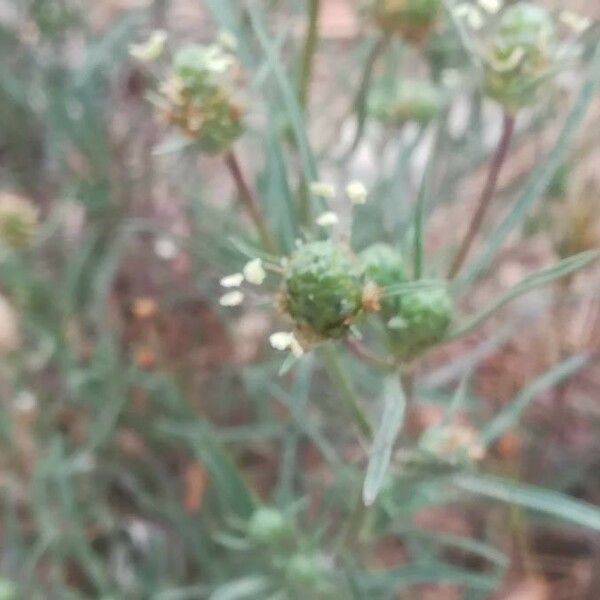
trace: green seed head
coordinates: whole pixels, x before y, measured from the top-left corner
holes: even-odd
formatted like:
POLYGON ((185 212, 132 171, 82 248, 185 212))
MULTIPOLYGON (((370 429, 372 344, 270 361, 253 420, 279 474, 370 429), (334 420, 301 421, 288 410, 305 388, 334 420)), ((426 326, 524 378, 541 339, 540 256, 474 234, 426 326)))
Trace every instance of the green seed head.
POLYGON ((556 34, 554 24, 548 12, 542 7, 526 2, 522 2, 509 7, 503 14, 487 54, 485 77, 485 92, 505 107, 509 112, 516 112, 521 108, 536 101, 552 73, 556 55, 556 34))
POLYGON ((425 81, 404 81, 396 94, 382 93, 375 97, 371 105, 371 111, 373 115, 384 123, 388 124, 401 125, 407 122, 416 122, 425 125, 438 115, 443 106, 443 95, 435 85, 425 81))
POLYGON ((0 244, 13 249, 22 249, 30 245, 36 233, 38 224, 37 211, 33 205, 27 200, 19 196, 7 193, 0 194, 0 244))
POLYGON ((445 287, 441 284, 437 287, 411 292, 402 295, 399 300, 399 305, 395 315, 388 322, 392 345, 396 354, 404 360, 410 360, 443 339, 451 322, 453 314, 453 303, 445 287))
POLYGON ((290 532, 284 515, 278 510, 266 507, 261 507, 254 512, 248 525, 248 535, 249 539, 258 544, 266 544, 276 542, 281 540, 290 532))
MULTIPOLYGON (((385 288, 395 284, 406 282, 407 278, 404 263, 402 257, 398 251, 389 244, 381 243, 375 243, 364 250, 360 255, 360 261, 363 268, 366 280, 372 281, 385 291, 385 288)), ((384 296, 381 303, 384 317, 387 315, 389 319, 398 306, 399 296, 392 296, 387 298, 384 296)))
POLYGON ((16 587, 10 580, 2 578, 0 581, 0 600, 17 600, 18 596, 16 587))
POLYGON ((319 583, 321 571, 314 556, 303 554, 297 554, 289 560, 286 570, 286 579, 291 586, 305 587, 314 587, 319 583))
POLYGON ((217 154, 227 150, 243 132, 242 111, 232 99, 232 94, 227 84, 230 70, 235 60, 218 45, 207 46, 191 45, 180 50, 175 56, 172 76, 161 85, 163 96, 168 105, 167 112, 169 121, 180 128, 188 136, 196 140, 199 149, 209 154, 217 154))
POLYGON ((282 307, 295 323, 300 334, 318 339, 336 338, 345 334, 351 322, 361 309, 362 282, 359 269, 348 252, 331 241, 319 241, 304 245, 298 249, 289 262, 284 279, 282 291, 282 307))
POLYGON ((442 7, 442 0, 375 0, 373 11, 374 18, 379 27, 387 34, 396 34, 409 42, 416 44, 422 43, 437 23, 442 7))

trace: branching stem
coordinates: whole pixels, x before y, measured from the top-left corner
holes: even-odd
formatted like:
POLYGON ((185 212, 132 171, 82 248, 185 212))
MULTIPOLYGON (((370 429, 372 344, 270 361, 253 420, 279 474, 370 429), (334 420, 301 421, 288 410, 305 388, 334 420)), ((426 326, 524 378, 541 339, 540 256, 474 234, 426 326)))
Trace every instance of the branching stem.
POLYGON ((309 95, 313 66, 318 40, 318 24, 321 0, 309 0, 308 26, 302 56, 299 81, 299 101, 302 108, 306 110, 309 95))
POLYGON ((277 249, 273 240, 270 235, 268 228, 255 197, 246 181, 238 160, 233 150, 230 150, 225 156, 225 162, 238 191, 239 199, 254 225, 260 237, 264 247, 270 253, 277 254, 277 249))
POLYGON ((497 149, 492 161, 486 182, 477 205, 476 210, 469 224, 466 235, 453 261, 448 274, 448 279, 453 279, 458 273, 462 267, 468 255, 472 245, 480 229, 497 187, 500 173, 508 154, 515 127, 515 117, 509 113, 505 113, 504 118, 502 135, 497 149))

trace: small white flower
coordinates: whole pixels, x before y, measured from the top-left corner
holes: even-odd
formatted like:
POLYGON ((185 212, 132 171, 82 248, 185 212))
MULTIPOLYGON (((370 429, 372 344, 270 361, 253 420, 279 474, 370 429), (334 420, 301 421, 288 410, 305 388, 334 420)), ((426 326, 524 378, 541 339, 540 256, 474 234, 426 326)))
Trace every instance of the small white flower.
POLYGON ((266 273, 261 259, 257 258, 252 260, 246 264, 243 270, 243 274, 248 282, 255 285, 261 285, 264 281, 266 277, 266 273))
POLYGON ((290 346, 292 337, 294 337, 293 333, 289 332, 275 332, 269 336, 269 341, 272 347, 277 350, 283 351, 287 350, 290 346))
POLYGON ((165 260, 171 260, 177 256, 178 252, 178 248, 176 244, 169 238, 165 237, 161 237, 156 240, 154 244, 154 252, 160 259, 165 260))
POLYGON ((290 350, 294 356, 294 357, 299 358, 301 358, 304 354, 304 350, 303 348, 295 336, 295 335, 292 334, 292 338, 290 342, 290 350))
POLYGON ((316 220, 317 225, 324 227, 334 226, 339 223, 338 217, 335 212, 330 211, 324 213, 319 216, 316 220))
POLYGON ((346 193, 352 204, 358 205, 365 204, 368 196, 368 192, 364 184, 360 181, 352 181, 347 185, 346 189, 346 193))
POLYGON ((304 354, 304 350, 298 341, 293 332, 274 332, 269 338, 270 345, 277 350, 282 351, 290 350, 295 357, 299 358, 304 354))
POLYGON ((502 0, 478 0, 480 7, 487 12, 492 15, 498 13, 502 6, 502 0))
POLYGON ((208 70, 215 74, 222 74, 227 72, 235 63, 235 59, 230 55, 224 52, 222 47, 214 45, 207 48, 206 53, 206 66, 208 70))
POLYGON ((232 307, 240 305, 244 299, 244 295, 240 290, 236 290, 231 292, 227 293, 220 298, 219 302, 221 306, 226 307, 232 307))
POLYGON ((147 41, 140 44, 133 44, 129 46, 129 54, 133 57, 143 62, 151 62, 156 60, 161 56, 164 51, 167 39, 167 33, 163 30, 157 30, 152 33, 147 41))
POLYGON ((218 43, 226 50, 233 52, 237 50, 238 46, 237 40, 235 36, 229 31, 225 30, 221 30, 218 35, 218 43))
POLYGON ((443 85, 449 88, 455 88, 460 84, 461 80, 461 72, 457 69, 445 69, 442 74, 442 81, 443 85))
POLYGON ((336 190, 334 186, 330 184, 325 182, 321 182, 317 181, 310 184, 310 190, 313 195, 327 199, 333 199, 336 194, 336 190))
POLYGON ((235 288, 240 286, 244 280, 244 275, 241 273, 236 273, 223 277, 220 281, 220 285, 225 288, 235 288))
POLYGON ((459 18, 463 18, 470 27, 475 30, 481 29, 485 23, 479 10, 474 6, 465 2, 456 6, 454 10, 455 15, 459 18))
POLYGON ((577 33, 581 33, 590 27, 591 23, 591 18, 580 15, 572 11, 564 10, 559 13, 559 18, 562 23, 573 30, 577 33))
POLYGON ((21 413, 29 413, 35 410, 38 406, 38 402, 36 397, 32 391, 26 390, 21 390, 17 395, 14 400, 13 407, 14 405, 15 410, 21 413))

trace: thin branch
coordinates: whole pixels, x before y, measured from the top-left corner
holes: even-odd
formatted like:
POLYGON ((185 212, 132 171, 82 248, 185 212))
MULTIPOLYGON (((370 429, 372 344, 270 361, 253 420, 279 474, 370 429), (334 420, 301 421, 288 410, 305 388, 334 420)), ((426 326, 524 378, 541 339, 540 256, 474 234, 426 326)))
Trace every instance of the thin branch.
POLYGON ((509 113, 505 113, 504 118, 502 135, 497 149, 491 164, 487 179, 465 237, 453 261, 447 278, 451 279, 455 277, 462 267, 468 255, 474 240, 479 232, 485 216, 493 198, 496 190, 501 170, 505 162, 509 150, 515 127, 515 117, 509 113))
POLYGON ((299 101, 302 108, 306 110, 308 102, 313 65, 318 41, 318 23, 320 8, 320 0, 309 0, 309 18, 304 47, 303 49, 299 80, 299 101))
POLYGON ((235 184, 237 189, 240 201, 254 224, 264 246, 267 251, 277 255, 277 249, 275 244, 269 233, 267 226, 256 199, 247 183, 242 171, 238 160, 233 150, 230 150, 225 156, 225 162, 235 184))

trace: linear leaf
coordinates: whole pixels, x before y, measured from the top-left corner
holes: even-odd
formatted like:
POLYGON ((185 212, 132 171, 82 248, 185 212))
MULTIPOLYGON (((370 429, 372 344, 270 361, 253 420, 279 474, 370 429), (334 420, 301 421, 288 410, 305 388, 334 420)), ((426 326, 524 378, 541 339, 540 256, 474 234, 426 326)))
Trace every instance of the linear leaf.
POLYGON ((590 362, 590 356, 580 355, 567 359, 535 380, 518 394, 511 403, 504 408, 481 433, 481 439, 487 445, 491 444, 517 423, 523 412, 533 400, 546 390, 551 388, 563 381, 577 372, 590 362))
POLYGON ((397 376, 390 376, 385 379, 383 396, 384 408, 379 427, 376 431, 369 459, 366 476, 363 488, 363 502, 368 506, 373 504, 382 486, 390 463, 393 446, 404 420, 406 401, 403 389, 397 376))
POLYGON ((293 87, 288 78, 282 66, 282 62, 278 56, 270 40, 261 16, 254 3, 250 1, 247 5, 252 26, 266 57, 279 88, 299 150, 305 177, 307 181, 316 181, 318 177, 317 165, 307 137, 304 116, 293 87))
POLYGON ((468 333, 477 327, 505 305, 514 299, 536 288, 571 274, 588 266, 600 258, 600 250, 593 250, 584 252, 562 260, 551 267, 546 268, 526 278, 509 290, 490 305, 465 323, 449 333, 448 339, 455 339, 468 333))
POLYGON ((453 477, 453 483, 463 490, 508 503, 517 505, 564 519, 585 527, 600 531, 600 508, 588 503, 571 498, 559 492, 542 489, 536 486, 523 484, 505 479, 482 475, 461 474, 453 477))

